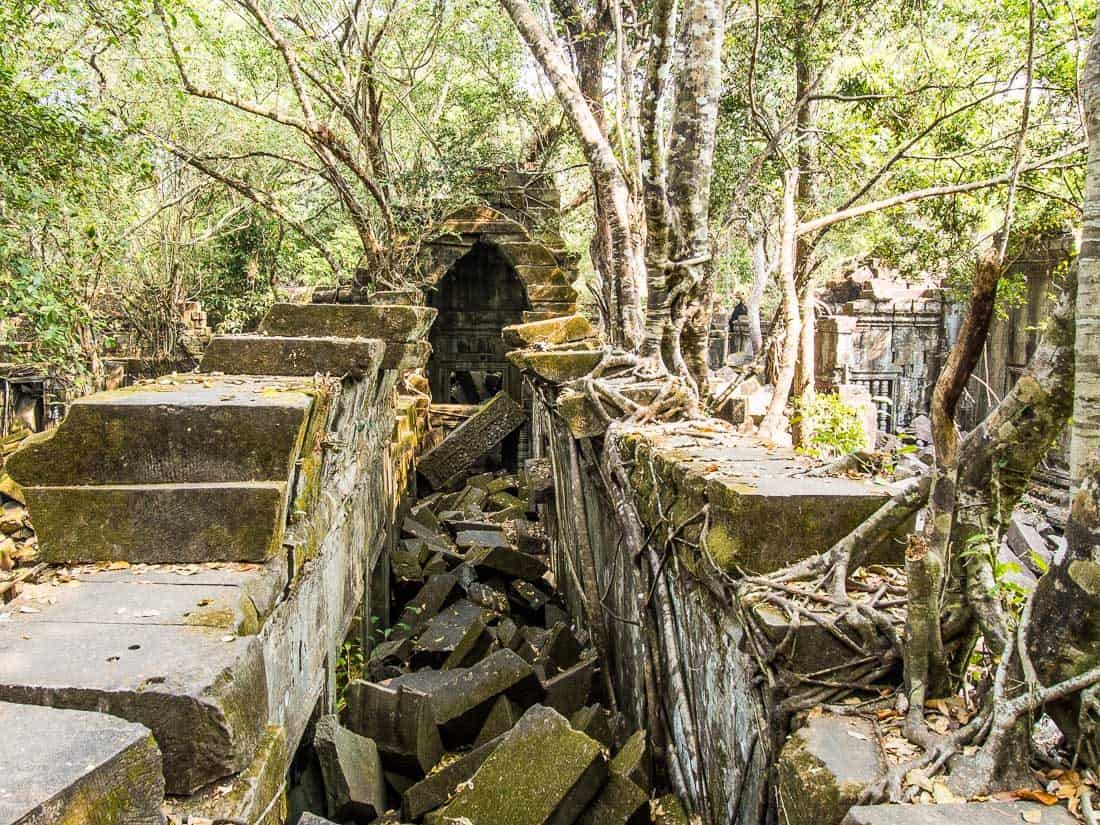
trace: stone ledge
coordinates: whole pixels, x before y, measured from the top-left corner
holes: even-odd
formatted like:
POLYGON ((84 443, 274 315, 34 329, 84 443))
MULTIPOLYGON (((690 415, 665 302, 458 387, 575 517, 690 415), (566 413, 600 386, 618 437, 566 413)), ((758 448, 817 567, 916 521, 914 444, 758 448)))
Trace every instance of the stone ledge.
POLYGON ((376 338, 389 342, 404 342, 424 339, 437 314, 435 309, 422 306, 404 305, 336 304, 291 304, 281 303, 273 305, 261 323, 260 331, 269 335, 296 337, 376 338))
POLYGON ((205 352, 200 367, 202 373, 217 372, 254 375, 310 376, 322 374, 360 378, 378 369, 386 348, 384 342, 376 339, 322 338, 248 335, 219 335, 214 337, 205 352))

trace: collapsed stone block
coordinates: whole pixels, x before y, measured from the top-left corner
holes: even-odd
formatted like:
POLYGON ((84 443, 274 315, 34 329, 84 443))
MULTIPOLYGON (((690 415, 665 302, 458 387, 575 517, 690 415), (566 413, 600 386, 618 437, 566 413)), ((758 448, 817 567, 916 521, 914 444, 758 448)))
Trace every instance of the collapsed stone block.
POLYGON ((402 810, 405 817, 409 819, 417 819, 427 813, 445 804, 456 787, 470 779, 503 741, 505 737, 501 736, 484 743, 455 759, 407 789, 402 793, 403 801, 402 810))
POLYGON ((595 667, 592 659, 580 663, 546 680, 543 685, 546 695, 545 704, 567 717, 580 710, 589 700, 595 667))
POLYGON ((651 789, 651 774, 646 743, 646 731, 638 730, 627 739, 623 746, 611 761, 609 768, 612 773, 624 777, 643 789, 647 791, 651 789))
POLYGON ((781 817, 784 825, 839 825, 866 787, 881 777, 887 768, 872 723, 860 718, 827 715, 812 718, 788 739, 781 752, 777 767, 781 817))
POLYGON ((488 757, 469 782, 460 788, 451 802, 426 821, 438 825, 464 817, 473 825, 562 825, 574 822, 599 792, 607 777, 607 764, 599 743, 572 729, 565 718, 550 708, 535 706, 527 711, 501 745, 488 757))
POLYGON ((164 818, 161 809, 165 785, 161 769, 161 754, 152 735, 147 727, 105 714, 0 702, 0 766, 0 822, 33 825, 51 822, 65 822, 107 825, 124 822, 128 825, 162 825, 164 818))
POLYGON ((341 727, 336 716, 321 717, 317 724, 314 737, 314 748, 319 760, 324 781, 327 814, 337 820, 355 819, 369 822, 387 809, 384 777, 377 747, 373 741, 341 727))
POLYGON ((455 540, 458 547, 463 548, 479 547, 484 548, 494 548, 501 547, 510 548, 511 544, 500 529, 486 530, 467 529, 456 532, 455 540))
MULTIPOLYGON (((395 767, 428 772, 437 764, 443 753, 442 743, 430 710, 419 694, 401 689, 358 680, 349 684, 346 693, 346 706, 340 720, 352 731, 375 741, 378 748, 395 767)), ((391 680, 391 685, 399 680, 391 680)))
POLYGON ((462 600, 431 618, 424 627, 414 648, 411 663, 413 668, 436 667, 445 670, 461 667, 474 662, 488 651, 492 639, 486 627, 484 608, 467 600, 462 600))
POLYGON ((648 793, 629 779, 611 772, 606 783, 595 799, 577 821, 577 825, 645 825, 650 822, 648 808, 649 798, 648 793))
POLYGON ((580 349, 547 351, 529 350, 514 350, 508 353, 508 359, 517 368, 551 384, 560 385, 580 378, 591 372, 600 362, 604 355, 603 350, 587 350, 580 349))
POLYGON ((509 699, 505 695, 497 698, 483 725, 474 743, 475 747, 485 744, 510 731, 521 716, 519 708, 509 699))
POLYGON ((611 750, 614 740, 610 712, 598 704, 585 706, 570 716, 570 722, 573 728, 584 733, 602 744, 606 750, 611 750))
POLYGON ((442 442, 431 449, 421 458, 418 469, 435 489, 442 489, 450 479, 466 470, 508 435, 522 425, 526 418, 525 410, 504 393, 499 393, 448 435, 442 442))
POLYGON ((473 568, 493 570, 508 576, 531 581, 540 581, 548 569, 543 561, 537 558, 506 546, 495 547, 475 547, 466 554, 466 563, 473 568))

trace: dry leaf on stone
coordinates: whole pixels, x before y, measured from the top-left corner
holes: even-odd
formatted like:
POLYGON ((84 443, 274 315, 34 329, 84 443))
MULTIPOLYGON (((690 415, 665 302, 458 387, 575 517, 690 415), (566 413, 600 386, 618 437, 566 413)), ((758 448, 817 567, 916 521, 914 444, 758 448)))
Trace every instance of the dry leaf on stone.
POLYGON ((1038 802, 1048 806, 1056 805, 1058 801, 1058 797, 1046 791, 1031 789, 1019 789, 1014 792, 1015 797, 1018 799, 1038 802))
POLYGON ((1042 814, 1041 811, 1032 809, 1021 813, 1021 816, 1024 821, 1035 825, 1041 822, 1042 818, 1042 814))

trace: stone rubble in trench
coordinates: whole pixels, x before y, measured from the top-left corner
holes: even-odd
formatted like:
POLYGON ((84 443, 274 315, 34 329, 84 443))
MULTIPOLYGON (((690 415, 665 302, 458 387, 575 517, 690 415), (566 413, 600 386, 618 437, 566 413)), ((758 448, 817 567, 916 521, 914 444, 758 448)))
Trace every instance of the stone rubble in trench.
MULTIPOLYGON (((347 685, 342 712, 319 720, 313 741, 325 787, 324 815, 339 823, 408 823, 490 825, 632 825, 681 821, 682 810, 673 797, 651 800, 651 773, 644 731, 626 731, 622 718, 607 711, 597 677, 599 664, 585 631, 574 628, 546 564, 546 540, 536 523, 526 520, 527 476, 486 473, 469 478, 459 491, 430 494, 414 504, 401 526, 401 538, 391 555, 392 629, 372 628, 375 643, 363 666, 363 677, 347 685)), ((324 823, 320 809, 301 821, 324 823)))

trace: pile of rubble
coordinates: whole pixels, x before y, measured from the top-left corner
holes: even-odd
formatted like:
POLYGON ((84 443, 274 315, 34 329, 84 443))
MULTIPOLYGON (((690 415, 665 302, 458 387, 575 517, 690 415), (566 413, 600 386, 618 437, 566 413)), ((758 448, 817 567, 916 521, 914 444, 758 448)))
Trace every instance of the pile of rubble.
POLYGON ((18 595, 18 587, 4 587, 5 583, 11 583, 17 576, 16 568, 21 568, 32 564, 37 556, 37 539, 29 518, 23 491, 3 469, 3 460, 20 446, 29 432, 22 431, 0 440, 0 604, 18 595))
MULTIPOLYGON (((421 498, 403 522, 400 547, 391 554, 393 604, 402 606, 391 628, 376 632, 378 641, 364 663, 364 677, 347 685, 341 715, 321 718, 313 741, 324 781, 326 815, 336 822, 507 825, 649 823, 654 809, 660 822, 672 822, 678 807, 670 799, 650 804, 651 774, 644 730, 628 736, 621 717, 608 711, 597 678, 599 664, 585 632, 573 627, 545 562, 545 540, 526 516, 533 493, 528 483, 508 474, 486 473, 469 479, 461 490, 421 498)), ((325 822, 315 815, 302 822, 325 822)))

